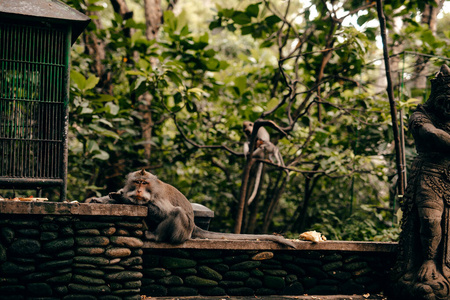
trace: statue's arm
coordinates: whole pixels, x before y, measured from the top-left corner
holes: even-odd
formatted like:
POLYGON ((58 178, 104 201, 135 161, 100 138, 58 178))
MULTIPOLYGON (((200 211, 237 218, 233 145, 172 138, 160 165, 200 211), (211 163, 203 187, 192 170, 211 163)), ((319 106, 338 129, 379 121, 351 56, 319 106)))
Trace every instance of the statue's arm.
POLYGON ((425 123, 419 128, 418 129, 418 133, 422 139, 423 139, 429 143, 431 143, 438 149, 436 150, 446 151, 444 152, 450 151, 450 134, 445 131, 435 127, 432 123, 425 123))

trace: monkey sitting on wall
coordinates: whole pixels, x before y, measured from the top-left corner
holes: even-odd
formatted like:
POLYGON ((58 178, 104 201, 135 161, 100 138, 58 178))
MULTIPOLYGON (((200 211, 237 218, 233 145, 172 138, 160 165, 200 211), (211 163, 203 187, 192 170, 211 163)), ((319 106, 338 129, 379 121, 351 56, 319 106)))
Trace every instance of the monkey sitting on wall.
POLYGON ((212 232, 201 229, 194 224, 194 213, 191 205, 185 196, 174 187, 161 181, 154 175, 144 170, 129 173, 124 188, 115 193, 111 193, 107 196, 97 198, 93 197, 86 200, 85 203, 133 204, 136 205, 144 205, 148 207, 148 216, 146 220, 149 230, 145 234, 146 238, 153 241, 175 244, 180 244, 191 238, 216 239, 243 240, 264 240, 273 241, 283 245, 295 248, 294 244, 280 236, 270 235, 235 234, 212 232))

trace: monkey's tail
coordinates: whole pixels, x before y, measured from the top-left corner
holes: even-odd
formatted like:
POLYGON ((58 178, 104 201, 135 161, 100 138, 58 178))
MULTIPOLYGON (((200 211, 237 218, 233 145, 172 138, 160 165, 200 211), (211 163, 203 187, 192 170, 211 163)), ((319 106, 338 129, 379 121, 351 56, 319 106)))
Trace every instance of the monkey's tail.
POLYGON ((240 240, 263 240, 276 242, 280 244, 294 248, 296 248, 295 244, 281 236, 272 235, 266 234, 243 234, 221 233, 217 232, 207 231, 195 226, 192 234, 192 238, 211 239, 217 239, 240 240))
POLYGON ((254 187, 253 191, 247 202, 247 205, 250 205, 256 196, 259 186, 262 174, 263 163, 259 163, 256 176, 254 187))

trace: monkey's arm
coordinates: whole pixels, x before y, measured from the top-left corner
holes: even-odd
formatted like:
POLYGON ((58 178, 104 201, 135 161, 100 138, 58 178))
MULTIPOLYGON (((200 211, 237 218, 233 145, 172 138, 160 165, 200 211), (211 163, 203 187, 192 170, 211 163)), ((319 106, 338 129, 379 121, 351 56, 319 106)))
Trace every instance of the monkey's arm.
POLYGON ((148 209, 148 218, 155 222, 159 222, 158 223, 167 218, 167 214, 160 209, 160 207, 152 203, 148 203, 147 205, 148 209))
POLYGON ((115 204, 119 203, 115 200, 113 198, 112 200, 108 194, 107 196, 99 197, 93 197, 86 199, 84 203, 91 203, 108 204, 115 204))
POLYGON ((122 189, 117 192, 112 192, 107 195, 108 196, 98 197, 92 197, 85 200, 85 203, 92 203, 111 204, 126 204, 126 202, 124 198, 123 197, 122 189))

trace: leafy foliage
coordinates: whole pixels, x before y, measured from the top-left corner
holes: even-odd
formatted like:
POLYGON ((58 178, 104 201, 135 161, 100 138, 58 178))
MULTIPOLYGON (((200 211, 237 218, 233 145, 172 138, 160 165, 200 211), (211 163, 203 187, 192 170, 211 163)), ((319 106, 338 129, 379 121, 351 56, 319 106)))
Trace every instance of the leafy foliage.
MULTIPOLYGON (((361 240, 394 238, 398 228, 392 226, 395 187, 389 107, 384 95, 375 85, 379 73, 368 61, 381 56, 375 45, 377 30, 372 24, 377 17, 374 5, 353 1, 313 1, 306 7, 294 2, 247 1, 233 7, 217 5, 216 12, 208 27, 193 30, 190 26, 190 16, 183 12, 178 15, 169 10, 164 13, 164 23, 157 40, 146 40, 144 22, 136 17, 125 20, 118 14, 107 9, 109 1, 70 0, 69 4, 85 12, 97 12, 92 16, 111 24, 102 26, 92 23, 86 33, 103 41, 106 48, 103 60, 104 74, 94 74, 94 61, 85 49, 86 44, 79 40, 72 53, 69 173, 69 198, 81 201, 89 196, 114 191, 121 187, 124 174, 141 167, 151 169, 163 180, 177 187, 193 202, 201 203, 216 211, 212 230, 231 230, 238 213, 243 170, 246 164, 241 150, 243 141, 242 122, 246 120, 269 119, 287 134, 268 128, 291 172, 288 179, 278 167, 268 164, 258 200, 246 209, 243 228, 247 231, 291 232, 292 236, 304 230, 317 229, 330 238, 361 240), (148 140, 141 136, 143 113, 151 114, 152 139, 148 140), (144 144, 152 148, 150 159, 144 157, 144 144), (359 27, 343 25, 348 20, 356 22, 359 27), (143 99, 147 92, 151 99, 151 105, 143 99)), ((404 32, 392 36, 393 42, 401 41, 412 47, 417 40, 423 41, 423 50, 430 54, 446 55, 448 39, 431 35, 428 29, 414 21, 414 14, 418 8, 414 1, 386 1, 386 15, 402 14, 405 21, 404 32)))

